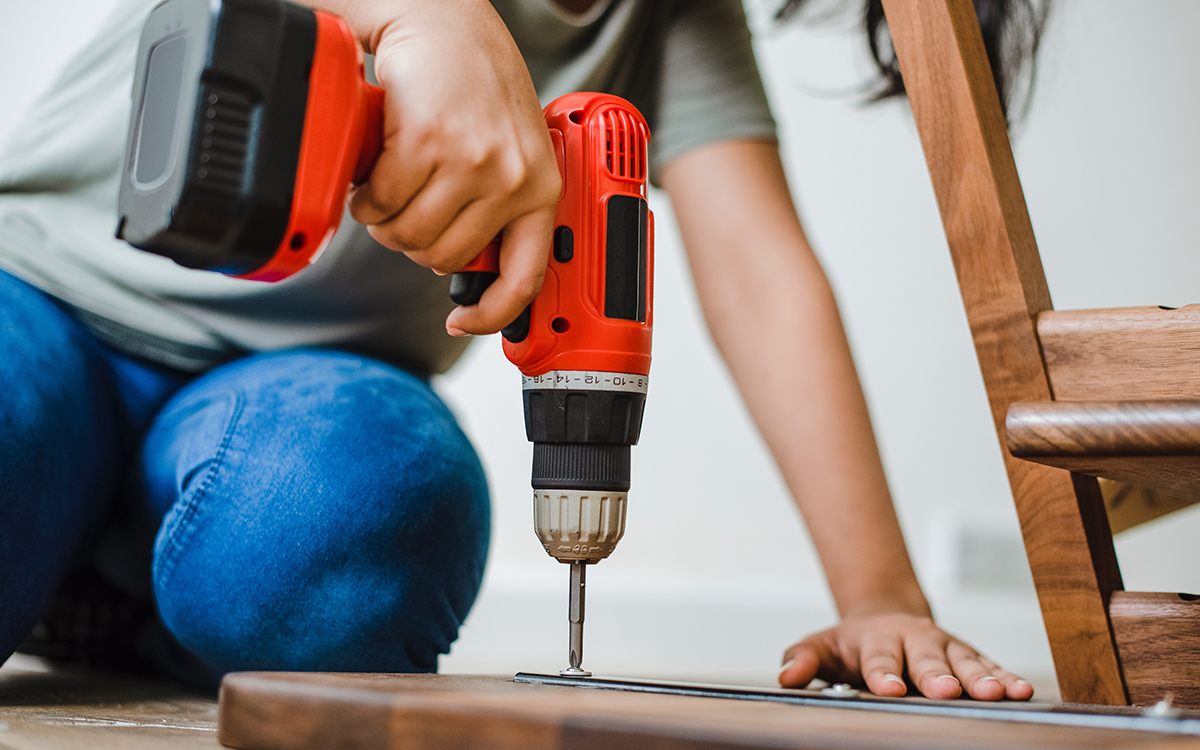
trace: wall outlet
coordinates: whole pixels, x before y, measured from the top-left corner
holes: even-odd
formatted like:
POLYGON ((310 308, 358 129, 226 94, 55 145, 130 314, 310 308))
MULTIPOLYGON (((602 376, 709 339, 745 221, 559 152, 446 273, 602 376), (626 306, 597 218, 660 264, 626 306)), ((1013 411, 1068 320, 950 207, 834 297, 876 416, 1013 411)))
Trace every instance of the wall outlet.
POLYGON ((926 579, 931 587, 945 595, 1019 593, 1032 592, 1032 580, 1022 539, 1014 519, 967 516, 943 516, 934 520, 929 529, 929 544, 924 557, 926 579))
POLYGON ((1024 546, 1020 538, 995 530, 962 526, 955 542, 956 549, 955 566, 956 570, 955 583, 958 590, 987 591, 1010 591, 1023 590, 1029 587, 1031 579, 1024 546))

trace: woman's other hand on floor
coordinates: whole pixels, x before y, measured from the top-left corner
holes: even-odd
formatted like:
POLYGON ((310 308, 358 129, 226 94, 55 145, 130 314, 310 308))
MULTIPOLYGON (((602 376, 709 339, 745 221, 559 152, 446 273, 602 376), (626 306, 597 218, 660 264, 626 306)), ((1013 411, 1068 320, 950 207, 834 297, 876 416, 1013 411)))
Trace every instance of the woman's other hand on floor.
POLYGON ((923 696, 934 699, 954 699, 965 695, 977 700, 994 701, 1003 699, 1028 700, 1034 693, 1028 682, 1001 668, 965 643, 942 630, 930 618, 903 613, 848 615, 837 626, 810 636, 789 648, 784 657, 785 665, 779 675, 781 686, 803 688, 816 677, 834 683, 843 682, 864 686, 877 695, 895 697, 906 695, 912 685, 923 696))

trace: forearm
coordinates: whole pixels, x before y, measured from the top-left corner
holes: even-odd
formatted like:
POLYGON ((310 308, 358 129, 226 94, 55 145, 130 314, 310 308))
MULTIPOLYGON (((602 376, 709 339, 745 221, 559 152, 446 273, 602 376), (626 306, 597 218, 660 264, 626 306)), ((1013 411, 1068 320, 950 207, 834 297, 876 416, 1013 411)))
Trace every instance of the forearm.
POLYGON ((865 404, 831 290, 796 217, 774 144, 748 142, 716 144, 684 157, 665 172, 663 181, 672 195, 703 309, 713 336, 806 521, 842 616, 892 610, 928 615, 928 607, 916 581, 893 508, 865 404), (715 179, 738 202, 716 216, 691 192, 715 179))

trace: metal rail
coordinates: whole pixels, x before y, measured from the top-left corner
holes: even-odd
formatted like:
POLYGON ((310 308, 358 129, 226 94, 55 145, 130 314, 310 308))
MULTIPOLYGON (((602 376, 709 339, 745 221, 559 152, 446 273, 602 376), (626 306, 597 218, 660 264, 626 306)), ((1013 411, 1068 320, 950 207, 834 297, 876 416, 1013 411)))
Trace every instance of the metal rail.
POLYGON ((984 703, 966 700, 940 701, 921 698, 890 698, 861 693, 848 697, 815 690, 764 688, 602 677, 570 677, 525 673, 517 673, 514 682, 566 687, 766 702, 792 705, 855 710, 879 711, 934 716, 1020 722, 1117 730, 1128 730, 1169 734, 1200 735, 1200 711, 1174 709, 1162 704, 1150 708, 1012 702, 984 703))

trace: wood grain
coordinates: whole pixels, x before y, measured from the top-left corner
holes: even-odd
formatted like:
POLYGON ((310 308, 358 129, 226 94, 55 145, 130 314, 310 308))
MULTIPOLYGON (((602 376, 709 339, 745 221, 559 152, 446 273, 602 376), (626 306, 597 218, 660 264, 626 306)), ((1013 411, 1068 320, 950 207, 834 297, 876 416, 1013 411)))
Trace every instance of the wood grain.
POLYGON ((1192 456, 1200 463, 1200 400, 1174 400, 1170 401, 1132 401, 1068 402, 1054 401, 1012 404, 1007 413, 1006 422, 1007 446, 1012 455, 1024 458, 1048 456, 1192 456))
POLYGON ((790 705, 724 699, 642 694, 516 683, 501 677, 271 673, 241 673, 227 676, 222 689, 218 737, 224 745, 249 750, 295 750, 318 747, 375 748, 400 750, 756 750, 795 748, 818 750, 1037 748, 1099 748, 1200 747, 1200 739, 1146 733, 790 705))
POLYGON ((1110 602, 1110 614, 1131 701, 1139 705, 1153 704, 1170 693, 1179 705, 1200 706, 1200 686, 1194 676, 1200 673, 1200 603, 1194 596, 1171 593, 1146 593, 1116 592, 1110 602))
POLYGON ((1051 400, 1052 392, 1041 357, 1034 317, 1052 309, 1050 298, 971 0, 884 0, 884 7, 938 201, 1021 524, 1063 697, 1074 702, 1122 704, 1126 699, 1107 614, 1108 595, 1123 588, 1096 480, 1015 458, 1003 448, 1004 421, 1010 403, 1051 400), (1080 515, 1080 506, 1099 512, 1099 519, 1080 515))
POLYGON ((1040 402, 1012 404, 1006 419, 1007 448, 1013 456, 1077 472, 1182 494, 1200 493, 1200 400, 1175 400, 1171 401, 1040 402))
POLYGON ((1200 305, 1191 305, 1174 310, 1152 307, 1118 308, 1105 310, 1045 311, 1037 317, 1037 327, 1055 400, 1106 400, 1191 399, 1200 398, 1200 305))
POLYGON ((1034 462, 1097 478, 1104 478, 1137 485, 1147 489, 1178 493, 1177 501, 1171 510, 1176 510, 1197 503, 1195 492, 1200 492, 1200 481, 1193 456, 1099 456, 1095 457, 1057 456, 1030 457, 1034 462))
POLYGON ((217 703, 211 695, 195 693, 168 681, 139 678, 75 666, 59 665, 19 654, 9 659, 0 670, 0 749, 11 750, 221 750, 216 738, 217 703))

